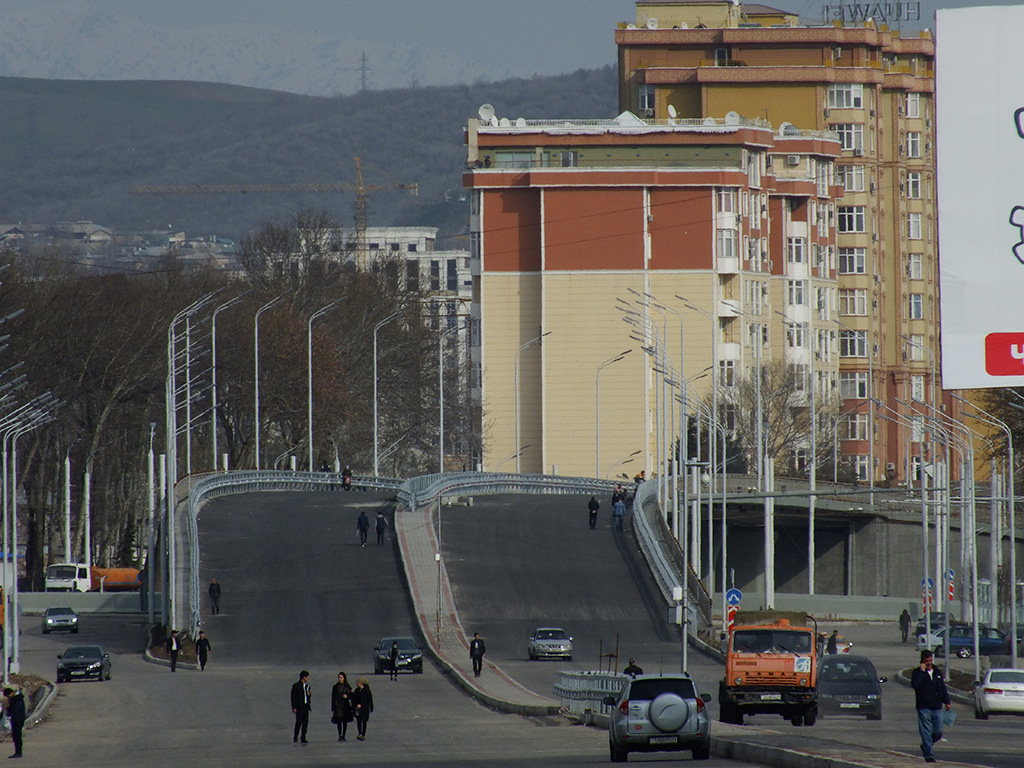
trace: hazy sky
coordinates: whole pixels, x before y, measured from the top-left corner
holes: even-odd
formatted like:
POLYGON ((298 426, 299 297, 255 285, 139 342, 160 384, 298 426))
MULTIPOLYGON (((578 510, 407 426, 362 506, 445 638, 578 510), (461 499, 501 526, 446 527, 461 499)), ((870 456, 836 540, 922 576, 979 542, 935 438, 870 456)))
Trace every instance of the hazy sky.
MULTIPOLYGON (((0 50, 0 74, 32 77, 209 79, 311 92, 327 89, 322 68, 332 68, 338 92, 352 92, 358 85, 358 57, 365 50, 369 61, 371 88, 401 87, 415 80, 427 85, 564 73, 616 63, 614 32, 617 22, 635 20, 634 0, 317 0, 0 0, 0 27, 5 30, 6 55, 0 50)), ((800 15, 807 23, 822 19, 824 3, 814 0, 768 0, 764 3, 800 15)), ((973 5, 961 0, 923 0, 919 25, 904 25, 905 30, 934 26, 935 8, 973 5)))

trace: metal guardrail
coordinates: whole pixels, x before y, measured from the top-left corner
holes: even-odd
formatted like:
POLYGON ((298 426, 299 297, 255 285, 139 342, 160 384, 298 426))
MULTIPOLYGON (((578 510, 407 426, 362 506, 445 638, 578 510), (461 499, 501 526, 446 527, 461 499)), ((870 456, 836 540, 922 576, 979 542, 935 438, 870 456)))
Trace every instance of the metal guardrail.
POLYGON ((602 700, 609 695, 618 696, 629 677, 625 674, 595 671, 575 671, 561 670, 559 674, 559 680, 553 688, 553 693, 559 699, 562 711, 569 714, 578 716, 590 713, 610 714, 612 708, 603 704, 602 700))

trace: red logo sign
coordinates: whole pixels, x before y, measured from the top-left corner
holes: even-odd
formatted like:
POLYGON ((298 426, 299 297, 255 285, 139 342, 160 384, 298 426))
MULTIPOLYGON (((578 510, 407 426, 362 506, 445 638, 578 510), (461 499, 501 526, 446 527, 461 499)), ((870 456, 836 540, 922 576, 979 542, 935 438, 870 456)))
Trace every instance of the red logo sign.
POLYGON ((995 376, 1024 376, 1024 333, 993 333, 987 335, 985 339, 985 364, 987 374, 995 376))

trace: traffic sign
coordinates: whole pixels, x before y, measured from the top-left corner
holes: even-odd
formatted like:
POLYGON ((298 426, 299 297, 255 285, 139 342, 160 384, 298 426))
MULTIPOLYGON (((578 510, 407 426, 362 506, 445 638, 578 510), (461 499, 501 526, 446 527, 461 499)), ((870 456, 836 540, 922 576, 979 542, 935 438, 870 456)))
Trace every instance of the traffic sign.
POLYGON ((738 606, 742 600, 742 593, 739 589, 731 588, 725 594, 727 605, 738 606))

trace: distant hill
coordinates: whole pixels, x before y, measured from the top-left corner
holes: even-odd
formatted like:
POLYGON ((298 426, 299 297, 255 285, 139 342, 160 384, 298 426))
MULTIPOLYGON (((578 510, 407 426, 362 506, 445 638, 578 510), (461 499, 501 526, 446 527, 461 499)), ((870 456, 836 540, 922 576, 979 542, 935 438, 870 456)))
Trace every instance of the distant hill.
POLYGON ((0 77, 0 223, 90 220, 121 230, 172 227, 192 235, 215 234, 238 238, 268 220, 284 221, 302 207, 330 210, 342 225, 352 225, 354 193, 138 195, 128 191, 135 185, 154 185, 355 182, 354 157, 360 157, 365 184, 419 183, 419 197, 396 190, 370 193, 369 225, 437 225, 443 237, 465 232, 468 208, 459 199, 465 155, 463 128, 482 102, 491 102, 500 116, 536 118, 613 117, 617 111, 616 76, 613 66, 565 75, 470 85, 362 92, 351 96, 326 98, 211 83, 154 81, 68 81, 0 77))

